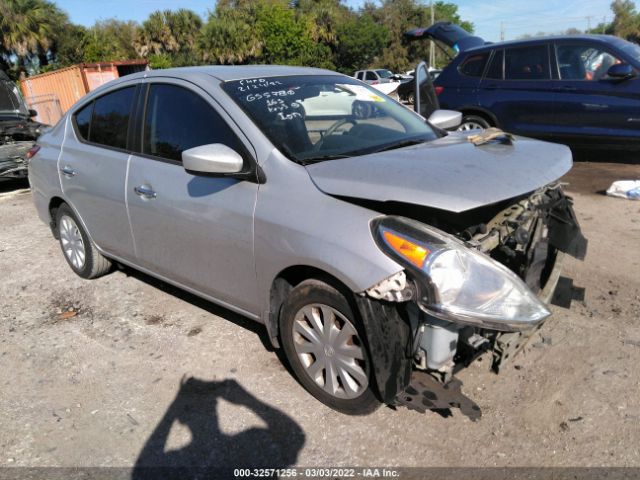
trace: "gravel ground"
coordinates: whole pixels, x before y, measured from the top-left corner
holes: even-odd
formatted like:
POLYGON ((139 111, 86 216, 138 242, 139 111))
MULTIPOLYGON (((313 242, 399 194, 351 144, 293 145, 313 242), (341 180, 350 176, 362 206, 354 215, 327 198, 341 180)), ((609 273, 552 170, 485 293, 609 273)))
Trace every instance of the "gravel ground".
POLYGON ((0 273, 0 466, 131 466, 137 464, 239 465, 243 463, 314 466, 640 466, 640 203, 611 198, 595 193, 608 187, 609 178, 640 178, 640 165, 578 164, 567 179, 590 250, 585 263, 569 259, 564 273, 586 290, 585 300, 567 310, 554 307, 554 315, 526 350, 498 376, 489 372, 486 358, 460 374, 464 391, 482 407, 482 419, 474 423, 456 411, 449 417, 383 407, 367 417, 350 417, 334 412, 313 399, 295 381, 267 342, 261 326, 129 269, 89 282, 72 274, 47 226, 38 221, 28 191, 13 190, 21 185, 0 185, 0 273))

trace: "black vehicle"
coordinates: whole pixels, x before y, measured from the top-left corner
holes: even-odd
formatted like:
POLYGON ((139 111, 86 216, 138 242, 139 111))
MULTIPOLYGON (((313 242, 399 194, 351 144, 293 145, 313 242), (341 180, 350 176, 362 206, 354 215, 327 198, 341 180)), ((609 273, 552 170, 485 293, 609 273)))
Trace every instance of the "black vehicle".
POLYGON ((488 43, 477 37, 472 36, 456 25, 440 22, 426 29, 415 29, 404 35, 411 39, 429 39, 444 43, 458 53, 434 83, 441 108, 458 110, 464 114, 461 130, 496 126, 513 133, 564 143, 577 148, 614 148, 628 150, 640 150, 640 46, 613 36, 601 35, 584 35, 549 37, 519 41, 488 43))
POLYGON ((27 176, 27 154, 40 134, 43 124, 30 119, 38 113, 33 110, 29 110, 16 86, 4 72, 0 71, 0 179, 23 178, 27 176))
MULTIPOLYGON (((402 82, 399 86, 397 90, 398 95, 401 100, 408 103, 413 104, 415 100, 415 70, 410 74, 411 78, 407 80, 402 82)), ((443 71, 438 69, 432 69, 428 71, 432 81, 435 81, 439 75, 443 71)))

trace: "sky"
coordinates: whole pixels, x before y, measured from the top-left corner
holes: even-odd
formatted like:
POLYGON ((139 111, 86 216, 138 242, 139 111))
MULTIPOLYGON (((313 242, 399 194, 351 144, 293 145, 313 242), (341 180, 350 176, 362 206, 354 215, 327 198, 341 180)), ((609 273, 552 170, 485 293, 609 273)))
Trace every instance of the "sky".
MULTIPOLYGON (((609 0, 446 0, 458 5, 461 17, 475 24, 476 34, 489 41, 500 41, 501 23, 504 27, 505 41, 518 38, 525 34, 535 34, 539 32, 556 33, 573 27, 582 30, 600 23, 605 17, 608 22, 612 19, 609 0)), ((154 10, 167 9, 188 8, 206 17, 207 11, 213 7, 214 0, 55 0, 56 4, 68 13, 72 22, 90 26, 97 20, 115 17, 121 20, 133 20, 141 22, 154 10)), ((347 5, 356 8, 364 4, 364 0, 346 0, 347 5)), ((427 5, 429 0, 421 0, 427 5)))

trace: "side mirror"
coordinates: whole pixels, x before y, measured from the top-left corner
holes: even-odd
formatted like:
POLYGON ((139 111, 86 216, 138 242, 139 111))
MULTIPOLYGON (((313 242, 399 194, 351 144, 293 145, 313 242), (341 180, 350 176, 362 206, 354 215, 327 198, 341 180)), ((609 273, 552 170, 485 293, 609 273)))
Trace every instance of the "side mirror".
POLYGON ((221 144, 208 144, 189 149, 182 152, 182 160, 185 170, 196 173, 213 174, 229 174, 238 173, 242 170, 244 162, 242 156, 232 149, 225 145, 221 144))
POLYGON ((28 112, 29 112, 29 116, 31 117, 35 117, 39 114, 38 113, 37 111, 33 109, 29 109, 28 112))
POLYGON ((431 124, 439 128, 447 130, 452 129, 459 127, 462 122, 462 113, 457 111, 440 109, 433 112, 428 119, 431 124))
POLYGON ((607 74, 609 77, 617 79, 623 79, 630 78, 635 76, 632 66, 628 64, 623 63, 613 65, 608 69, 607 74))

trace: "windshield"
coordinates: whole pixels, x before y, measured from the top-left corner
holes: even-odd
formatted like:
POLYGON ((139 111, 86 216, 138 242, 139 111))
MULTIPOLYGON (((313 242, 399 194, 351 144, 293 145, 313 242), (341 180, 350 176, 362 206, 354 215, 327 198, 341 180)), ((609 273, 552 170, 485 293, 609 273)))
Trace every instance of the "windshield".
POLYGON ((640 47, 636 44, 626 41, 620 39, 616 39, 616 46, 628 56, 632 58, 636 63, 636 65, 640 64, 640 47))
POLYGON ((8 113, 26 115, 28 116, 28 111, 18 91, 18 88, 10 81, 0 80, 0 113, 4 114, 8 113))
POLYGON ((226 82, 223 88, 241 107, 261 130, 279 150, 293 160, 303 163, 360 155, 433 140, 438 137, 433 128, 412 111, 390 99, 380 92, 349 77, 334 75, 321 76, 292 76, 249 79, 226 82))
POLYGON ((390 70, 382 69, 380 70, 376 70, 377 74, 382 78, 389 78, 393 76, 393 74, 390 70))

